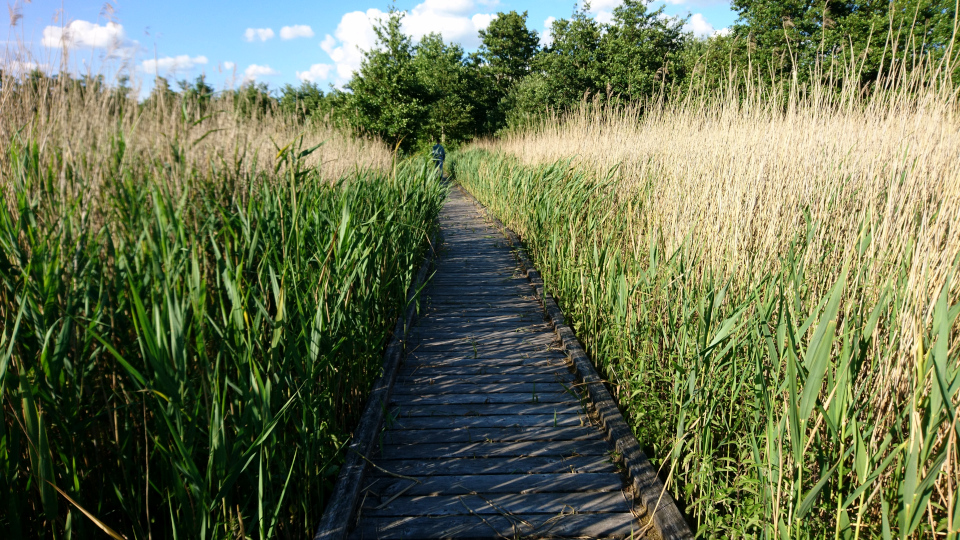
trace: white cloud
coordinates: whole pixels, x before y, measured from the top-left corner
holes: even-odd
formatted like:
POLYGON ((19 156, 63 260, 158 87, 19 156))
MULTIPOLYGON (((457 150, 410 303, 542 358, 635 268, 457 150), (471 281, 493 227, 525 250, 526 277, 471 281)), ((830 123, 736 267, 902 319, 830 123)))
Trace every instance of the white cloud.
POLYGON ((691 32, 698 37, 705 37, 713 35, 715 31, 715 29, 704 17, 701 13, 695 13, 690 18, 690 19, 684 27, 685 31, 691 32))
POLYGON ((251 82, 263 77, 273 76, 279 73, 267 65, 250 64, 244 72, 244 82, 251 82))
POLYGON ((344 15, 332 36, 328 34, 320 44, 321 48, 327 53, 336 65, 337 76, 343 83, 352 77, 353 72, 359 69, 363 56, 363 52, 373 49, 376 43, 376 35, 374 31, 374 24, 386 18, 387 14, 372 7, 365 12, 359 11, 351 12, 344 15))
MULTIPOLYGON (((480 46, 478 31, 487 27, 496 15, 489 13, 477 13, 478 5, 488 8, 496 6, 499 0, 425 0, 407 13, 403 20, 402 30, 416 41, 433 32, 439 32, 447 42, 458 42, 468 49, 480 46)), ((389 14, 374 8, 363 11, 356 11, 344 14, 333 35, 326 35, 320 45, 334 63, 338 80, 342 83, 350 79, 354 71, 359 70, 364 52, 374 49, 376 42, 374 25, 387 19, 389 14)))
POLYGON ((603 24, 610 24, 613 20, 613 12, 604 10, 598 12, 594 15, 595 20, 603 24))
POLYGON ((123 26, 117 23, 109 22, 103 26, 83 20, 75 20, 65 27, 47 26, 43 31, 41 44, 50 48, 66 47, 71 48, 81 47, 96 48, 119 48, 124 38, 123 26))
POLYGON ((543 24, 544 30, 541 32, 540 39, 541 46, 547 46, 551 45, 553 41, 552 30, 552 24, 556 21, 556 17, 550 16, 545 19, 543 24))
POLYGON ((229 61, 226 61, 222 63, 223 67, 226 71, 233 71, 236 66, 237 65, 233 62, 229 61))
POLYGON ((715 31, 713 35, 716 36, 728 36, 731 34, 732 30, 728 27, 727 27, 715 31))
POLYGON ((415 39, 419 39, 432 32, 439 32, 446 41, 457 42, 469 49, 480 45, 478 31, 486 28, 495 17, 495 14, 478 13, 468 16, 476 7, 474 0, 427 0, 412 9, 403 21, 403 31, 415 39))
POLYGON ((37 70, 44 72, 51 72, 51 66, 46 63, 38 63, 31 61, 23 61, 15 60, 13 61, 3 61, 0 65, 4 71, 7 71, 15 75, 24 75, 37 70))
POLYGON ((296 72, 296 75, 299 80, 306 82, 316 82, 319 80, 326 80, 334 66, 327 64, 317 63, 319 64, 313 64, 308 71, 300 72, 301 71, 296 72))
POLYGON ((591 11, 594 12, 607 11, 611 11, 623 3, 622 0, 592 0, 591 3, 591 11))
POLYGON ((180 55, 175 57, 166 57, 146 60, 141 65, 142 71, 149 73, 153 73, 170 74, 180 72, 188 72, 198 65, 204 65, 208 63, 208 59, 204 56, 191 57, 188 55, 180 55))
POLYGON ((309 38, 315 35, 311 27, 307 25, 294 25, 292 26, 285 26, 281 28, 280 33, 281 40, 289 40, 299 38, 309 38))
POLYGON ((244 35, 245 41, 250 42, 257 40, 264 42, 274 37, 275 35, 274 31, 270 28, 247 28, 244 35))

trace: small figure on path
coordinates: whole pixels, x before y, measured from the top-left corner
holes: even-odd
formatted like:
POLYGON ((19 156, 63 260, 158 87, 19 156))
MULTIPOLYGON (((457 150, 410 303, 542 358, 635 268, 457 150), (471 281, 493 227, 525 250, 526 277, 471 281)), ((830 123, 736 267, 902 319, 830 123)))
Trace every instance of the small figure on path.
POLYGON ((431 155, 436 165, 437 170, 442 179, 443 173, 443 166, 445 158, 445 151, 443 147, 438 140, 437 140, 431 151, 431 155))

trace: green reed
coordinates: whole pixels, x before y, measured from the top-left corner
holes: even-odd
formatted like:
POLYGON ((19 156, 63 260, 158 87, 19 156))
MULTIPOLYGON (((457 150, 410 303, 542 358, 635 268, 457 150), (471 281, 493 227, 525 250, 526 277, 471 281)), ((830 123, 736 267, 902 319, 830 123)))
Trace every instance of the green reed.
POLYGON ((406 293, 420 265, 445 192, 426 164, 400 163, 391 175, 363 170, 333 182, 301 164, 313 150, 295 142, 278 151, 274 167, 249 166, 242 152, 201 166, 174 144, 169 155, 127 155, 124 133, 117 132, 110 150, 42 147, 40 141, 21 134, 8 141, 9 165, 0 169, 5 204, 0 207, 0 383, 3 412, 0 435, 0 529, 4 538, 91 538, 113 533, 130 538, 303 538, 312 535, 371 384, 380 373, 381 355, 394 319, 406 305, 406 293))
POLYGON ((472 150, 454 158, 455 178, 521 237, 576 332, 610 386, 640 442, 653 457, 700 538, 959 538, 960 518, 958 393, 960 389, 959 306, 949 295, 949 282, 932 301, 930 323, 915 329, 921 346, 912 362, 908 388, 898 388, 884 368, 899 350, 901 316, 909 286, 906 262, 893 280, 877 283, 878 262, 863 256, 871 240, 866 231, 857 246, 835 246, 845 265, 838 280, 822 283, 801 263, 818 226, 808 223, 783 254, 779 269, 763 276, 749 271, 739 278, 718 275, 703 263, 704 241, 693 237, 668 253, 658 232, 643 224, 644 210, 654 203, 642 181, 627 190, 611 177, 601 179, 563 163, 524 168, 513 157, 472 150))

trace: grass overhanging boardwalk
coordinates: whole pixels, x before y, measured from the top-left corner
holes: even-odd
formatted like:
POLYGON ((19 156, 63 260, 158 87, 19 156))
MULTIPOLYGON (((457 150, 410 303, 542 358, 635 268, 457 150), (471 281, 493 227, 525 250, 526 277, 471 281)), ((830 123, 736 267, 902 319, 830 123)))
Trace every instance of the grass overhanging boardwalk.
POLYGON ((407 352, 395 384, 385 424, 362 486, 352 538, 636 538, 646 528, 633 504, 629 484, 615 463, 611 446, 584 411, 568 361, 527 279, 521 273, 504 237, 457 188, 453 188, 441 216, 443 244, 434 276, 423 295, 423 314, 407 342, 407 352))

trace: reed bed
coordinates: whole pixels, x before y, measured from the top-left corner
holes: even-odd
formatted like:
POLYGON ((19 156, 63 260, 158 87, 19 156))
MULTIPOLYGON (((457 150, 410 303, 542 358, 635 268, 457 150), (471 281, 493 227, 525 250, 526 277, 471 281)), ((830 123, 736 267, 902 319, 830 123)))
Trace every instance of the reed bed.
POLYGON ((444 193, 427 163, 394 163, 383 144, 350 138, 320 123, 303 125, 273 113, 244 117, 226 100, 205 105, 175 98, 144 106, 109 91, 93 92, 47 81, 37 90, 7 77, 4 81, 0 131, 5 147, 0 166, 4 203, 0 208, 0 381, 3 421, 0 425, 0 529, 4 538, 85 538, 106 535, 116 538, 306 538, 318 521, 371 384, 380 373, 381 354, 395 317, 406 305, 406 292, 421 263, 444 193))
POLYGON ((701 537, 831 538, 958 537, 960 530, 958 390, 960 386, 960 278, 960 122, 957 95, 948 82, 927 75, 863 92, 858 88, 825 84, 772 90, 741 84, 673 103, 609 109, 591 104, 479 145, 455 158, 456 178, 521 235, 573 325, 630 418, 638 438, 663 466, 662 472, 701 537))

